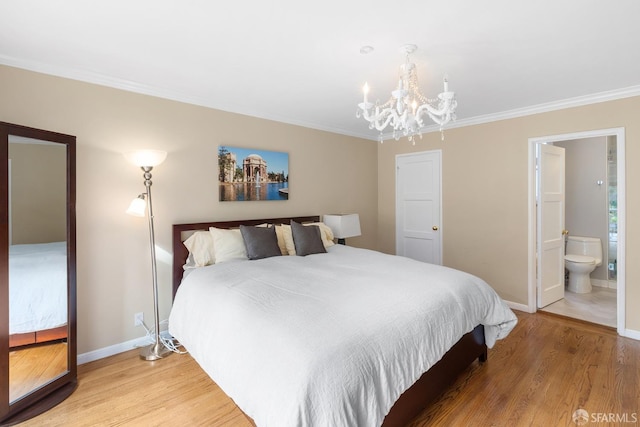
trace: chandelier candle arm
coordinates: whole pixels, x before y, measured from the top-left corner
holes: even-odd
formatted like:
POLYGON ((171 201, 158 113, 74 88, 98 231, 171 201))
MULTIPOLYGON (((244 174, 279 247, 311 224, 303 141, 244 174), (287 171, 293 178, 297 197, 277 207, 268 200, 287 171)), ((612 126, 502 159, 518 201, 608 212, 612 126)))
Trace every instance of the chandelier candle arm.
POLYGON ((373 128, 375 127, 377 131, 382 131, 389 125, 392 120, 399 125, 401 120, 396 110, 392 109, 386 109, 380 112, 380 108, 376 105, 375 113, 372 115, 369 109, 364 111, 364 118, 371 123, 369 128, 373 128))
MULTIPOLYGON (((444 120, 448 114, 452 107, 452 103, 455 103, 454 94, 453 92, 445 92, 438 95, 440 101, 440 105, 436 108, 429 104, 423 104, 418 108, 416 116, 418 117, 422 114, 423 110, 427 110, 431 115, 436 117, 431 117, 436 123, 441 124, 448 122, 450 120, 444 120)), ((456 106, 454 104, 453 108, 454 110, 456 106)))

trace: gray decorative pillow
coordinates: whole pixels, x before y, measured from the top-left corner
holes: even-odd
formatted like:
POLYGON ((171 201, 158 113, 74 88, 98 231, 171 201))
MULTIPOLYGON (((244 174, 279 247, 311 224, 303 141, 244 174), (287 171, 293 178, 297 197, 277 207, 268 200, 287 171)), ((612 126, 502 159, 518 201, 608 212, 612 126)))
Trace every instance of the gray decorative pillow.
POLYGON ((291 221, 291 229, 295 247, 296 255, 303 256, 320 253, 326 253, 326 250, 322 241, 320 228, 315 225, 304 226, 294 221, 291 221))
POLYGON ((248 260, 254 260, 276 256, 281 256, 282 254, 277 242, 275 227, 271 226, 267 227, 257 227, 240 225, 240 231, 245 244, 248 260))

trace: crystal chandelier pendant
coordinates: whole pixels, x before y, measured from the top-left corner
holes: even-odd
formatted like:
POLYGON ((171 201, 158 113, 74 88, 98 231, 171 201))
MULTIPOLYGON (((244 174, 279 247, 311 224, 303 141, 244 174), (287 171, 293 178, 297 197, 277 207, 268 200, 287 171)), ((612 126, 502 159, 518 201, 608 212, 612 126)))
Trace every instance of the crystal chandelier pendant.
POLYGON ((382 132, 388 127, 392 127, 392 137, 398 141, 404 135, 415 145, 416 135, 422 138, 422 129, 425 125, 424 118, 426 116, 439 125, 443 141, 444 137, 443 129, 445 125, 456 118, 455 112, 457 105, 454 92, 448 90, 448 78, 444 78, 443 92, 438 95, 436 99, 429 99, 420 92, 416 67, 414 63, 410 62, 409 55, 417 50, 417 45, 407 44, 400 49, 405 54, 406 60, 400 67, 400 74, 397 88, 391 92, 391 96, 383 105, 378 102, 374 104, 368 101, 369 86, 366 82, 363 88, 364 98, 358 105, 356 118, 362 117, 369 122, 369 128, 379 130, 381 143, 383 139, 382 132))

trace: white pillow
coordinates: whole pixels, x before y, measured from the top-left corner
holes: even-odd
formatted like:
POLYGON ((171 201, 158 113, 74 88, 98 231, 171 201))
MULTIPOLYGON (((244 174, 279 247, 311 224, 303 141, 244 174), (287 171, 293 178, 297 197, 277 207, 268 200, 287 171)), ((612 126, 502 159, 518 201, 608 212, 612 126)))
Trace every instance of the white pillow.
POLYGON ((247 260, 248 258, 243 238, 239 229, 223 229, 212 227, 209 228, 210 232, 213 238, 215 253, 215 259, 216 263, 220 263, 232 260, 242 259, 247 260))
POLYGON ((216 263, 213 237, 209 231, 197 231, 182 243, 189 251, 194 267, 200 267, 216 263))

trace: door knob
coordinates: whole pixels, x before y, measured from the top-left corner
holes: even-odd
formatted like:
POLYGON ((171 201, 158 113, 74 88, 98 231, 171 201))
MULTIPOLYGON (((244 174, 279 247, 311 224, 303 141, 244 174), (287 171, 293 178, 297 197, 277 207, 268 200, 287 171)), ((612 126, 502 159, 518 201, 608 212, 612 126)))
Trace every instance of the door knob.
POLYGON ((432 226, 432 230, 437 231, 438 230, 438 226, 434 226, 436 225, 432 226))
POLYGON ((569 233, 569 231, 565 229, 563 229, 562 234, 563 236, 567 236, 569 233))

